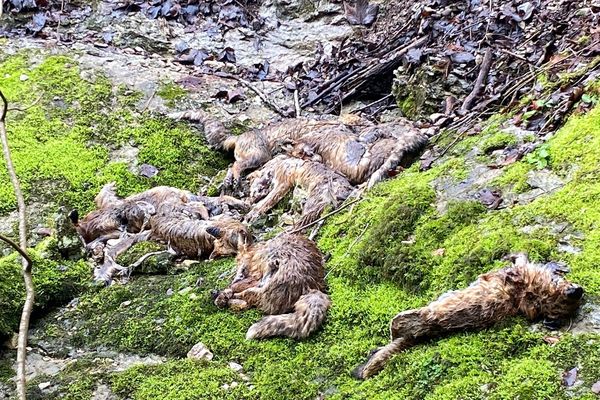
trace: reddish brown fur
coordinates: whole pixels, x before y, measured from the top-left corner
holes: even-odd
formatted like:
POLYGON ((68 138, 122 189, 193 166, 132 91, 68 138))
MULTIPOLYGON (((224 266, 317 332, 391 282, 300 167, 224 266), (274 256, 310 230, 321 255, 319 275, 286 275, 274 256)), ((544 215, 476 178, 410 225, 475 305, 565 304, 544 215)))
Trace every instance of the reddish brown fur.
POLYGON ((318 162, 290 157, 285 155, 279 155, 267 163, 260 169, 249 175, 250 185, 250 199, 253 204, 259 199, 245 219, 252 221, 269 211, 292 189, 297 185, 308 192, 308 197, 303 207, 302 217, 297 226, 304 226, 316 220, 328 206, 336 207, 350 195, 352 187, 346 178, 337 173, 318 162))
POLYGON ((425 307, 402 312, 392 319, 390 330, 392 342, 376 351, 366 363, 357 369, 356 373, 359 378, 368 378, 381 370, 385 364, 394 354, 420 342, 438 337, 456 331, 486 328, 507 317, 522 315, 531 321, 542 317, 554 321, 572 316, 580 304, 583 291, 580 287, 569 282, 550 268, 541 265, 530 263, 524 254, 516 256, 512 266, 482 275, 467 288, 447 293, 425 307))
POLYGON ((166 186, 161 186, 121 199, 116 195, 114 182, 105 185, 96 197, 95 202, 98 209, 91 212, 75 224, 77 231, 81 236, 86 244, 95 240, 104 241, 113 238, 118 238, 125 230, 132 233, 139 232, 150 223, 150 218, 161 205, 168 203, 172 206, 180 205, 185 206, 186 212, 197 218, 207 219, 230 209, 245 210, 245 203, 230 196, 213 197, 197 196, 188 191, 166 186))
POLYGON ((405 120, 375 126, 368 121, 355 116, 329 121, 318 121, 299 118, 269 125, 261 130, 254 130, 238 136, 227 135, 225 127, 203 111, 192 111, 170 115, 176 118, 183 118, 203 123, 208 142, 217 147, 234 152, 235 162, 226 179, 226 185, 238 182, 243 173, 259 167, 268 161, 279 151, 287 145, 295 145, 291 154, 315 157, 314 161, 321 161, 334 170, 344 175, 354 184, 368 182, 369 187, 388 176, 389 171, 395 170, 408 153, 414 152, 425 145, 428 139, 426 135, 405 120))
POLYGON ((165 242, 178 254, 190 258, 208 258, 213 259, 218 257, 236 254, 238 248, 252 243, 252 236, 247 227, 236 219, 225 216, 219 216, 206 220, 197 219, 186 215, 185 208, 190 205, 172 207, 170 204, 164 204, 158 211, 156 215, 151 218, 152 239, 165 242))
POLYGON ((298 156, 307 155, 312 155, 329 167, 347 177, 352 184, 360 184, 368 181, 368 187, 372 187, 376 183, 388 177, 388 174, 396 169, 408 154, 414 153, 427 143, 427 136, 404 120, 398 120, 391 123, 370 126, 366 126, 352 134, 339 130, 330 129, 322 132, 313 132, 298 139, 293 154, 298 156))
POLYGON ((269 315, 250 327, 247 333, 247 339, 263 338, 274 336, 286 336, 294 338, 306 338, 323 323, 330 301, 325 292, 323 257, 315 244, 302 235, 284 233, 265 242, 257 243, 245 249, 240 250, 237 259, 237 272, 236 277, 230 286, 219 293, 215 300, 217 306, 241 310, 254 306, 269 315))

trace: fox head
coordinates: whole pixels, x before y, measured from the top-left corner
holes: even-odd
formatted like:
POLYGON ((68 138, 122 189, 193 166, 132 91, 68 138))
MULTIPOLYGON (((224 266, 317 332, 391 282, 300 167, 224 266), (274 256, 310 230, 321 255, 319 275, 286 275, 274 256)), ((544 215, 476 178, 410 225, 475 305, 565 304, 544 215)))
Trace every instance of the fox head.
POLYGON ((548 328, 555 329, 559 327, 562 320, 572 317, 582 302, 584 291, 582 287, 567 280, 564 275, 570 270, 563 264, 552 262, 543 265, 530 263, 526 255, 522 254, 511 256, 513 267, 506 270, 506 281, 514 284, 520 287, 521 298, 519 302, 519 309, 528 319, 544 318, 544 323, 548 328))
POLYGON ((212 225, 205 229, 208 234, 215 238, 213 245, 213 250, 209 257, 210 260, 220 257, 228 256, 237 254, 241 250, 246 248, 254 242, 252 235, 247 226, 236 220, 230 219, 212 220, 212 225))

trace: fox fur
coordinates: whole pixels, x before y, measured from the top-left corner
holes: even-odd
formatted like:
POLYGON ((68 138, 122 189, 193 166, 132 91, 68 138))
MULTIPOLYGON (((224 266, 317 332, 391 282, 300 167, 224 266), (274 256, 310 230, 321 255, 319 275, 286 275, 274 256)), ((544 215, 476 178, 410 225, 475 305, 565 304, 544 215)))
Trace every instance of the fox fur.
POLYGON ((323 258, 315 243, 300 234, 282 233, 275 238, 238 249, 236 276, 230 286, 216 295, 215 304, 220 307, 227 307, 237 310, 244 310, 251 307, 256 307, 268 315, 250 327, 246 334, 246 339, 257 339, 278 336, 283 336, 299 339, 307 337, 322 325, 331 301, 325 293, 323 258))
POLYGON ((198 219, 186 214, 185 208, 190 204, 172 206, 174 205, 167 203, 160 207, 156 214, 150 218, 150 227, 152 234, 151 239, 164 242, 179 255, 189 258, 197 259, 206 258, 213 259, 219 257, 236 254, 238 248, 251 244, 253 240, 252 235, 246 226, 236 219, 224 215, 220 215, 206 220, 198 219))
POLYGON ((513 262, 512 266, 482 275, 467 288, 446 293, 425 307, 402 312, 392 319, 390 327, 391 343, 376 350, 365 363, 355 370, 355 376, 362 379, 370 377, 379 372, 393 355, 419 343, 458 331, 486 328, 508 317, 522 315, 531 320, 545 318, 544 323, 554 328, 559 320, 572 317, 581 303, 583 292, 581 287, 566 280, 563 275, 567 270, 561 269, 559 264, 551 263, 544 265, 531 263, 525 254, 519 254, 512 257, 513 262))
POLYGON ((296 158, 285 155, 279 155, 267 163, 260 169, 252 173, 248 176, 250 183, 250 202, 254 204, 253 209, 246 215, 246 220, 250 222, 269 211, 273 207, 295 186, 299 186, 308 192, 308 197, 303 207, 302 218, 296 225, 303 226, 316 220, 328 206, 336 207, 349 196, 353 188, 346 178, 318 162, 296 158))
POLYGON ((307 154, 348 178, 352 184, 361 184, 366 182, 369 187, 388 176, 389 171, 395 170, 409 153, 413 153, 423 147, 428 141, 428 136, 403 119, 391 123, 374 125, 369 121, 356 116, 347 116, 341 119, 320 121, 299 118, 272 124, 258 130, 254 130, 238 136, 229 135, 225 127, 204 111, 188 111, 169 115, 174 118, 191 120, 203 124, 208 142, 214 147, 234 152, 235 162, 226 179, 226 184, 239 183, 241 175, 248 171, 258 168, 270 160, 276 153, 286 150, 294 155, 307 154))
POLYGON ((83 219, 79 220, 76 210, 71 213, 71 218, 77 231, 87 245, 95 240, 102 241, 119 238, 124 231, 135 233, 139 232, 150 224, 150 218, 162 204, 169 203, 173 206, 177 204, 186 205, 185 209, 188 214, 193 214, 196 218, 207 219, 230 209, 245 211, 247 206, 244 202, 229 196, 209 197, 196 195, 186 190, 164 186, 156 187, 123 199, 116 195, 116 186, 113 182, 103 187, 95 199, 97 209, 86 215, 83 219))
POLYGON ((348 134, 339 130, 329 129, 322 132, 308 134, 296 141, 292 154, 299 157, 312 157, 313 160, 322 162, 330 168, 345 176, 354 186, 366 182, 369 189, 376 183, 387 178, 409 156, 425 146, 428 140, 428 136, 405 121, 399 120, 389 123, 362 127, 356 134, 348 134))

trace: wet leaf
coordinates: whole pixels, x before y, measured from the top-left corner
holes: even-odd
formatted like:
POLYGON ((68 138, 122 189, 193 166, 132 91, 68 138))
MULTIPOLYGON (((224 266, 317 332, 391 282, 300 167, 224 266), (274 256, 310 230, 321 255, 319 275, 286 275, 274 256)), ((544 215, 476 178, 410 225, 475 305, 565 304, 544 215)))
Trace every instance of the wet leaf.
POLYGON ((27 23, 27 28, 33 33, 35 34, 39 32, 43 29, 46 24, 47 18, 45 14, 46 13, 37 13, 33 15, 32 20, 28 25, 27 23))
POLYGON ((150 178, 151 178, 155 176, 159 173, 159 169, 152 165, 148 164, 144 164, 140 165, 139 175, 143 177, 150 178))
POLYGON ((461 64, 466 63, 472 62, 475 60, 475 56, 472 54, 468 52, 458 52, 453 54, 452 53, 451 58, 452 62, 461 64))
POLYGON ((217 58, 218 61, 225 62, 235 63, 236 62, 236 58, 234 49, 230 47, 228 47, 219 53, 219 54, 217 58))
POLYGON ((572 387, 575 383, 577 379, 578 372, 578 368, 576 367, 570 370, 563 373, 563 385, 567 387, 572 387))
POLYGON ((493 190, 486 188, 481 190, 478 194, 479 199, 481 203, 490 209, 497 209, 499 205, 500 205, 502 201, 501 192, 497 190, 493 190))

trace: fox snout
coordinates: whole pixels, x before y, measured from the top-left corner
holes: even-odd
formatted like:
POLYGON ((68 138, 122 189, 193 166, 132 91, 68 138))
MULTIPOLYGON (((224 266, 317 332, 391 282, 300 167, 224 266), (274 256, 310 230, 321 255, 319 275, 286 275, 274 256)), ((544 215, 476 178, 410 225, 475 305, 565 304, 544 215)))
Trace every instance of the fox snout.
POLYGON ((583 297, 584 291, 584 290, 581 286, 577 285, 573 285, 565 291, 565 294, 569 299, 574 300, 579 300, 583 297))

